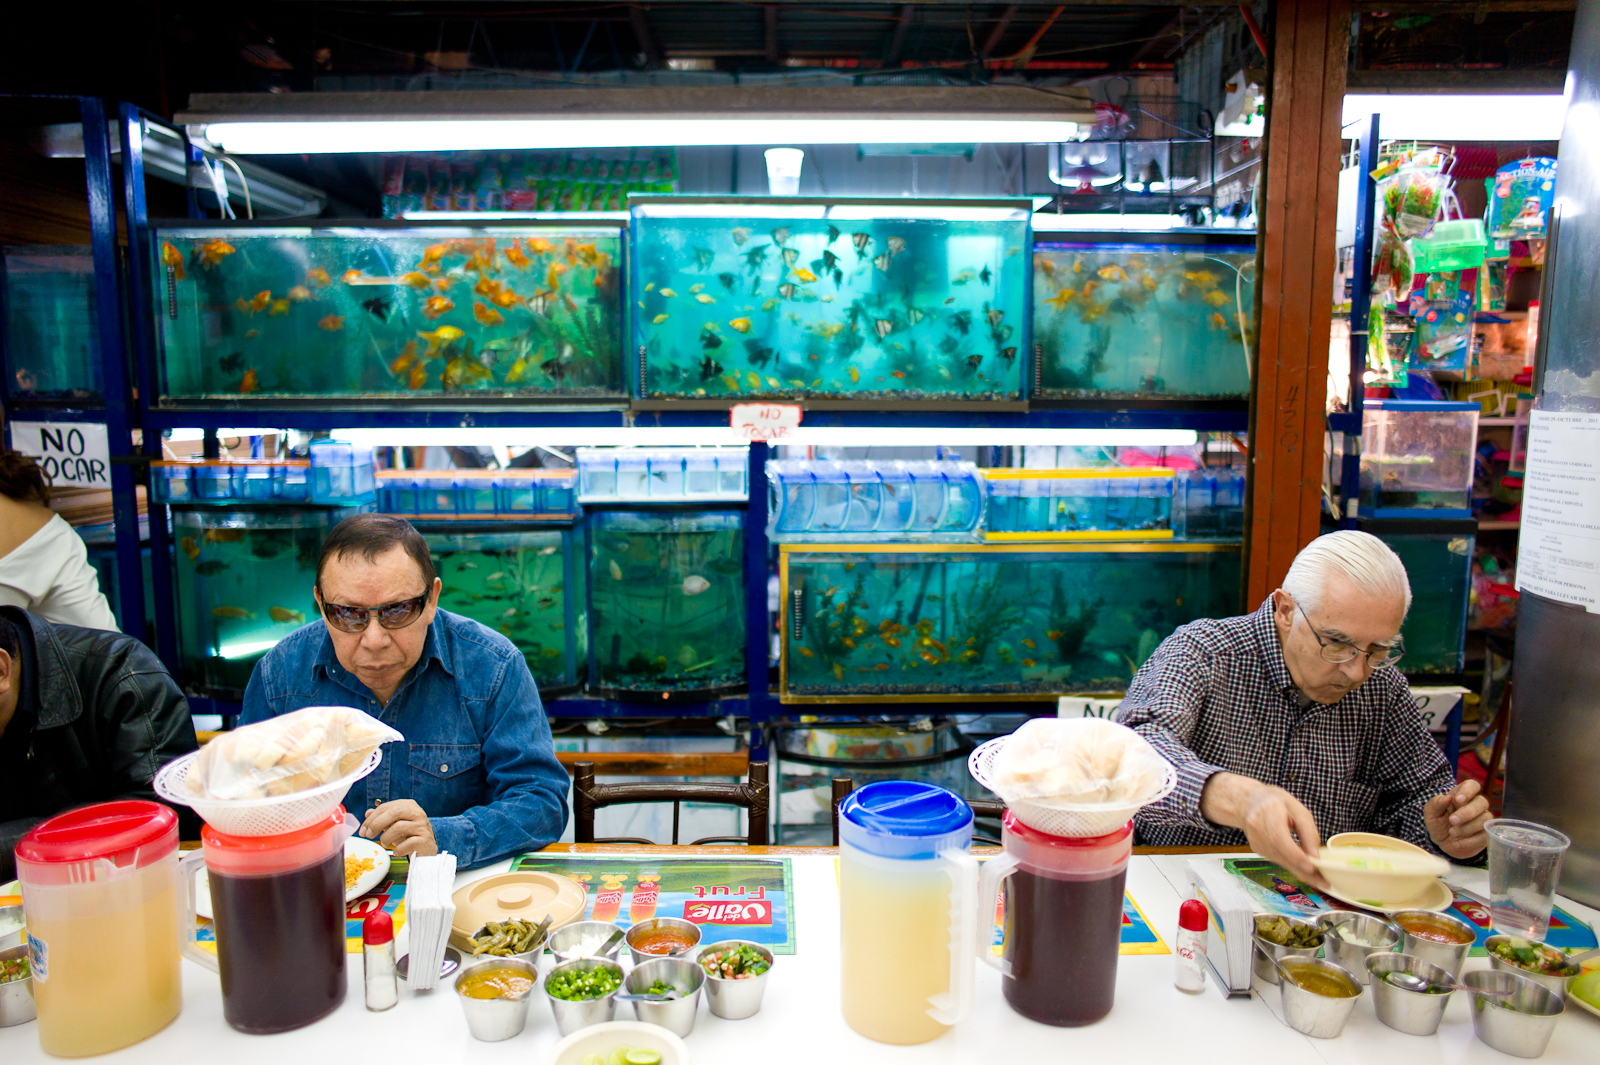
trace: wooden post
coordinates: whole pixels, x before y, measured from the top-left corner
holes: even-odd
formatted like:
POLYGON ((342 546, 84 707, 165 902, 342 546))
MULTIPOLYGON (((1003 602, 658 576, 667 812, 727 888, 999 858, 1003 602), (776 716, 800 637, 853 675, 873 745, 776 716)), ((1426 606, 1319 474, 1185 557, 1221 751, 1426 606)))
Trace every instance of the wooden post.
POLYGON ((591 762, 583 761, 573 765, 573 818, 575 842, 586 843, 593 842, 594 838, 596 808, 590 793, 595 784, 595 765, 591 762))
POLYGON ((1325 430, 1324 412, 1335 263, 1336 202, 1342 103, 1346 82, 1350 26, 1349 0, 1280 0, 1273 8, 1266 156, 1266 198, 1260 217, 1261 260, 1258 356, 1252 383, 1250 430, 1252 474, 1249 491, 1249 535, 1246 540, 1246 609, 1252 609, 1280 584, 1295 554, 1318 534, 1325 430))

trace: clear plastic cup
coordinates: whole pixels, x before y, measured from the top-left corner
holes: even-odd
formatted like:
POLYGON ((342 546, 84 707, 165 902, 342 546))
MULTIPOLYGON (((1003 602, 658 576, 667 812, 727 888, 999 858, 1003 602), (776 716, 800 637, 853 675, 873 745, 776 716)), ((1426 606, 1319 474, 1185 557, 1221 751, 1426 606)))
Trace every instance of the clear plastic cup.
POLYGON ((1555 829, 1525 821, 1498 818, 1487 822, 1492 925, 1496 931, 1540 942, 1546 937, 1563 859, 1570 844, 1569 838, 1555 829))

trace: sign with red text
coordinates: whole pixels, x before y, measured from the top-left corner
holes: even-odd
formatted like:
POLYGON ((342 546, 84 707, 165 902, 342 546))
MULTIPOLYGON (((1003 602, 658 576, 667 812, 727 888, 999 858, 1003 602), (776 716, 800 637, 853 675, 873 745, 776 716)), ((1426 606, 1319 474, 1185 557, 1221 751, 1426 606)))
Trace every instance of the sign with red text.
POLYGON ((763 900, 746 902, 710 899, 685 902, 682 918, 696 924, 735 925, 750 925, 771 926, 773 917, 771 902, 763 900))
POLYGON ((800 424, 802 417, 802 407, 797 404, 767 403, 735 404, 730 411, 730 423, 735 432, 747 440, 758 441, 779 440, 791 435, 800 424))

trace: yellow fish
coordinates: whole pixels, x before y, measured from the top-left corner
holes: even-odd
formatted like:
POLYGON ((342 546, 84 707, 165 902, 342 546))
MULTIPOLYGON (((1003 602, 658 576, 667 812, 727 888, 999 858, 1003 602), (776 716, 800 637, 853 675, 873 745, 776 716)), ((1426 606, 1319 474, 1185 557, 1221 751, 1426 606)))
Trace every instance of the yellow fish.
POLYGON ((696 283, 688 289, 689 294, 693 295, 701 292, 705 287, 703 283, 696 283))
POLYGON ((618 562, 614 559, 608 562, 608 570, 613 580, 620 581, 623 579, 623 574, 618 562))
POLYGON ((763 302, 761 309, 763 311, 770 311, 777 307, 780 301, 777 297, 772 297, 763 302))
POLYGON ((474 316, 479 323, 489 327, 504 323, 504 317, 496 310, 484 304, 474 302, 473 307, 474 316))
POLYGON ((1076 292, 1071 289, 1063 289, 1055 296, 1044 300, 1044 303, 1059 311, 1065 310, 1067 306, 1075 296, 1076 292))
POLYGON ((304 611, 292 611, 275 605, 269 608, 269 616, 274 622, 283 623, 293 622, 303 624, 305 620, 304 611))
POLYGON ((741 333, 749 333, 752 328, 752 324, 749 318, 740 317, 729 321, 729 326, 741 333))
POLYGON ((668 287, 662 287, 659 293, 665 298, 674 298, 677 294, 674 290, 668 287))
POLYGON ((546 287, 553 291, 558 288, 560 275, 568 271, 569 267, 563 263, 553 263, 549 268, 547 272, 546 283, 546 287))
POLYGON ((180 549, 189 557, 192 562, 196 560, 201 552, 198 544, 192 536, 184 536, 180 541, 180 549))
POLYGON ((412 271, 401 275, 400 283, 419 291, 426 290, 431 287, 432 281, 426 274, 420 271, 412 271))
POLYGON ((1025 667, 1031 668, 1035 666, 1036 664, 1035 660, 1028 658, 1023 658, 1020 663, 1025 667))
POLYGON ((652 320, 653 324, 660 324, 669 319, 670 315, 665 313, 655 315, 652 320))
POLYGON ((227 619, 254 619, 257 615, 242 608, 234 606, 220 606, 212 609, 212 613, 215 617, 227 619))
POLYGON ((325 269, 318 267, 308 270, 306 276, 307 284, 313 286, 322 287, 331 284, 331 280, 330 276, 325 269))
POLYGON ((644 292, 648 293, 654 290, 655 286, 655 282, 648 282, 644 288, 644 292))
POLYGON ((731 391, 739 392, 740 386, 737 376, 732 375, 722 375, 722 379, 727 388, 731 391))
POLYGON ((418 336, 428 341, 427 354, 431 355, 439 350, 441 346, 459 339, 465 335, 463 331, 457 327, 445 325, 432 332, 417 332, 418 336))
POLYGON ((510 384, 519 383, 525 380, 531 365, 526 357, 519 356, 508 370, 505 379, 505 383, 510 384))
POLYGON ((199 260, 201 264, 209 269, 217 266, 223 258, 236 252, 235 248, 221 239, 203 243, 199 249, 199 260))
POLYGON ((304 302, 316 298, 306 286, 294 286, 287 294, 288 299, 295 302, 304 302))
POLYGON ((761 378, 756 372, 751 371, 747 373, 747 378, 752 389, 759 389, 761 386, 761 378))
POLYGON ((524 244, 530 252, 536 255, 548 254, 554 251, 554 244, 543 238, 532 237, 524 239, 524 244))
POLYGON ((813 658, 815 657, 814 652, 808 648, 803 647, 799 649, 799 653, 804 657, 813 658))
POLYGON ((715 298, 704 293, 700 293, 695 296, 695 299, 702 304, 710 305, 716 302, 715 298))
POLYGON ((344 316, 330 314, 319 320, 318 325, 320 329, 331 332, 343 330, 344 326, 344 316))
POLYGON ((1158 286, 1157 280, 1153 275, 1146 274, 1141 276, 1140 281, 1141 286, 1147 291, 1154 291, 1158 286))
POLYGON ((441 296, 434 296, 424 301, 422 314, 431 321, 454 309, 455 305, 449 298, 441 296))
POLYGON ((807 269, 803 268, 796 268, 794 272, 801 282, 807 283, 816 281, 817 277, 807 269))
POLYGON ((164 265, 172 270, 174 279, 179 280, 186 280, 183 256, 173 245, 167 242, 163 242, 161 248, 161 260, 164 265))
POLYGON ((1097 276, 1103 280, 1112 281, 1126 280, 1127 274, 1120 265, 1112 264, 1101 268, 1097 272, 1097 276))
POLYGON ((859 383, 860 379, 860 373, 857 367, 853 365, 848 367, 848 374, 853 383, 859 383))
POLYGON ((1193 271, 1184 273, 1185 280, 1201 287, 1204 292, 1216 287, 1218 283, 1217 276, 1207 271, 1193 271))
POLYGON ((447 389, 456 389, 491 378, 490 371, 479 362, 462 356, 457 356, 448 360, 441 378, 442 385, 447 389))
POLYGON ((269 306, 268 312, 269 316, 287 316, 291 306, 290 300, 286 298, 280 298, 273 301, 269 306))
POLYGON ((1203 302, 1210 306, 1218 308, 1232 302, 1232 298, 1224 292, 1219 289, 1206 293, 1203 297, 1203 302))
POLYGON ((844 677, 844 672, 841 664, 835 662, 832 666, 832 670, 837 680, 843 681, 844 677))

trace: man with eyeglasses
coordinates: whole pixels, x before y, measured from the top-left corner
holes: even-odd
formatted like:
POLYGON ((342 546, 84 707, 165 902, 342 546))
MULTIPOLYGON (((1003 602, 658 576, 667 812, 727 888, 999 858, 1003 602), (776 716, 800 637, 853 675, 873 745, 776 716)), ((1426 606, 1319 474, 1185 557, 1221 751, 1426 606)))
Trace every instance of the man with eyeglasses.
POLYGON ((437 608, 441 588, 424 538, 404 519, 376 513, 347 517, 329 533, 318 559, 314 594, 325 624, 307 624, 285 638, 258 663, 246 690, 241 722, 247 724, 313 705, 354 706, 392 725, 407 739, 385 747, 379 768, 350 788, 345 807, 364 819, 359 834, 379 841, 401 856, 449 851, 464 869, 537 849, 559 838, 566 827, 568 777, 554 755, 551 731, 526 660, 509 639, 475 621, 437 608))
POLYGON ((1399 633, 1412 598, 1402 561, 1379 538, 1360 531, 1340 531, 1319 537, 1299 553, 1279 589, 1252 615, 1186 624, 1164 641, 1133 679, 1116 719, 1143 734, 1178 770, 1178 786, 1167 798, 1142 810, 1134 819, 1142 842, 1167 846, 1249 845, 1317 888, 1328 886, 1311 863, 1323 839, 1342 832, 1369 831, 1395 836, 1459 861, 1472 859, 1485 849, 1488 805, 1476 781, 1458 782, 1423 721, 1397 664, 1404 650, 1399 633))

